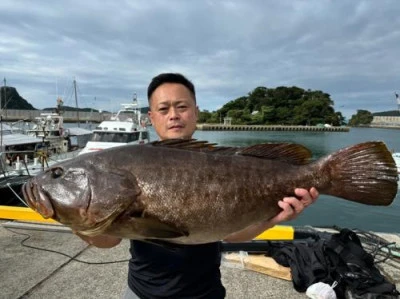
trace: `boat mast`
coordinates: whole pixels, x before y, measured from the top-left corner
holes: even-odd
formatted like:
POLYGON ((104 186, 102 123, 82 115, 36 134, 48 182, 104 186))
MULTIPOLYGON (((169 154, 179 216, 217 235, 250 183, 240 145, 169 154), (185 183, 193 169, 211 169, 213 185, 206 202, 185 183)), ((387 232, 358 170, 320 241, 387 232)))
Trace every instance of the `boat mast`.
POLYGON ((138 106, 137 94, 135 92, 133 95, 133 99, 132 101, 136 108, 135 110, 136 112, 137 121, 137 125, 141 125, 141 112, 139 107, 138 106))
POLYGON ((77 95, 76 82, 75 78, 73 82, 74 84, 74 88, 75 100, 77 111, 76 109, 77 113, 77 117, 78 127, 80 127, 79 112, 78 106, 77 95))
MULTIPOLYGON (((3 132, 2 119, 3 115, 2 102, 2 97, 0 93, 0 136, 0 150, 2 149, 3 145, 3 132)), ((4 103, 6 103, 6 78, 4 78, 4 103)))
MULTIPOLYGON (((3 109, 1 108, 3 107, 2 102, 2 98, 3 98, 1 95, 0 97, 0 115, 2 116, 3 109)), ((5 101, 6 99, 6 91, 5 93, 6 89, 5 91, 6 87, 6 80, 5 78, 3 79, 4 85, 4 95, 5 101)))

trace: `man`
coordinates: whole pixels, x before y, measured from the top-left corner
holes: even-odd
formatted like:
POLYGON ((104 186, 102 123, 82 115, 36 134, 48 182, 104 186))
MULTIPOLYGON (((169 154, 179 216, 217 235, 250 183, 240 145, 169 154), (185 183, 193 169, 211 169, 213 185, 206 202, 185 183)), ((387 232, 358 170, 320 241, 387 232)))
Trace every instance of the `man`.
MULTIPOLYGON (((132 257, 129 263, 128 288, 123 298, 225 298, 225 290, 222 285, 219 267, 221 258, 220 243, 213 243, 197 245, 172 245, 164 247, 140 241, 132 240, 130 250, 132 257)), ((177 138, 187 139, 191 138, 196 129, 196 124, 199 112, 196 102, 195 89, 192 83, 180 74, 166 73, 155 76, 148 87, 148 97, 150 109, 149 114, 153 127, 161 140, 177 138)), ((314 187, 309 190, 301 189, 294 190, 297 197, 285 197, 278 204, 283 210, 275 217, 253 225, 226 237, 225 242, 239 242, 251 240, 265 230, 280 222, 294 219, 307 206, 314 202, 318 196, 318 192, 314 187)), ((78 236, 95 246, 104 248, 116 246, 122 239, 105 235, 93 237, 78 236)))

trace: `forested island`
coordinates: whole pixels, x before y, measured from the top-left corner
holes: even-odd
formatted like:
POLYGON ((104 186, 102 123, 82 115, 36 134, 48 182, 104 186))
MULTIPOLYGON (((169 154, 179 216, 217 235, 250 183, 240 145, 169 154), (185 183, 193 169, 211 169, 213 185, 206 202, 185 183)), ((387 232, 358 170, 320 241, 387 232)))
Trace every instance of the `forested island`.
POLYGON ((334 110, 334 102, 330 99, 330 95, 321 91, 304 90, 298 87, 279 87, 275 88, 257 87, 246 96, 241 97, 231 101, 226 104, 218 110, 213 112, 206 111, 201 111, 199 123, 219 123, 226 117, 232 118, 232 124, 249 125, 273 125, 277 124, 284 125, 306 125, 329 124, 335 126, 339 126, 344 124, 345 120, 341 113, 334 110))

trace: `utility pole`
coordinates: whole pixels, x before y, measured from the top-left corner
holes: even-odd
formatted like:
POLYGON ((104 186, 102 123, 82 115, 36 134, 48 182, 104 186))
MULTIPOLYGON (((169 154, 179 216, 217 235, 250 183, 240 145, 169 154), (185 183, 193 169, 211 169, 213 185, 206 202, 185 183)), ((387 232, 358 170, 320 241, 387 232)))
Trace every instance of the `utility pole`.
POLYGON ((74 88, 75 100, 77 111, 77 115, 78 127, 80 127, 79 115, 79 111, 77 97, 76 82, 75 78, 73 82, 74 84, 74 88))

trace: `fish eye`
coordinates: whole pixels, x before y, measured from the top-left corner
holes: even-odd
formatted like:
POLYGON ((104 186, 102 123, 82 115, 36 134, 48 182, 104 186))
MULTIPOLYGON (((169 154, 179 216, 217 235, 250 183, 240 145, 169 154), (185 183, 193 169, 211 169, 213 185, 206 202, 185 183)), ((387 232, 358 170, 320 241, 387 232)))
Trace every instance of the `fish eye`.
POLYGON ((53 168, 51 171, 52 177, 53 178, 55 179, 60 177, 62 176, 64 172, 62 168, 58 167, 57 168, 53 168))

